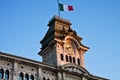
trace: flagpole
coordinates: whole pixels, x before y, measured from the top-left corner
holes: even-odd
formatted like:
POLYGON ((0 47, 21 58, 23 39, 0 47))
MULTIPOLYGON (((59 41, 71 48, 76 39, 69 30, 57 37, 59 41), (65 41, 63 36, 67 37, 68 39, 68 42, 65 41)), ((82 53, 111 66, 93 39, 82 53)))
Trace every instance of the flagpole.
POLYGON ((57 0, 58 8, 58 17, 60 17, 60 13, 59 6, 59 0, 57 0))

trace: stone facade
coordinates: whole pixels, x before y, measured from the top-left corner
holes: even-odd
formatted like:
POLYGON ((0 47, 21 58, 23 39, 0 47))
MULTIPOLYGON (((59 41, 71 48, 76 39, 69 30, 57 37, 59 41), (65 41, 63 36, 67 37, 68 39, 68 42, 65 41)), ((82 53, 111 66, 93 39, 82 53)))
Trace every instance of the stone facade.
POLYGON ((108 80, 108 79, 92 75, 85 69, 84 60, 84 54, 89 48, 85 46, 81 43, 82 38, 78 36, 76 32, 75 31, 71 29, 70 25, 71 25, 70 21, 54 16, 49 22, 48 24, 49 28, 45 36, 41 41, 42 46, 41 50, 38 54, 42 56, 43 60, 42 62, 37 61, 22 57, 14 55, 8 54, 9 53, 0 52, 0 80, 108 80))
POLYGON ((66 64, 62 66, 55 66, 48 64, 33 60, 17 56, 1 52, 0 52, 0 76, 2 76, 3 80, 107 80, 107 79, 100 77, 94 76, 91 74, 84 68, 78 65, 70 63, 66 64), (7 74, 6 75, 6 71, 8 71, 8 74, 7 74), (3 72, 1 72, 2 71, 3 69, 3 72), (8 77, 6 76, 8 75, 8 77), (24 76, 21 76, 22 75, 24 76))
POLYGON ((75 31, 70 27, 71 25, 70 21, 56 16, 54 16, 49 22, 48 24, 49 28, 45 36, 41 41, 40 43, 42 44, 42 48, 40 49, 42 49, 39 53, 43 58, 43 62, 57 66, 61 66, 68 63, 73 63, 81 66, 84 67, 84 54, 89 48, 85 46, 81 43, 82 38, 77 35, 76 31, 75 31))

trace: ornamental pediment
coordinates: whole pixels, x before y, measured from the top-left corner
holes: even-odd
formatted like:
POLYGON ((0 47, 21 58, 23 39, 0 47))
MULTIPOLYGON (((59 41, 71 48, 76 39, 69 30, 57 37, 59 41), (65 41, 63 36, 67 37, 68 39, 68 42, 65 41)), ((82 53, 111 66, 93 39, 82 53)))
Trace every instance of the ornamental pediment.
POLYGON ((76 73, 81 74, 90 74, 86 69, 78 65, 69 63, 70 64, 66 64, 62 66, 62 69, 67 71, 76 73))

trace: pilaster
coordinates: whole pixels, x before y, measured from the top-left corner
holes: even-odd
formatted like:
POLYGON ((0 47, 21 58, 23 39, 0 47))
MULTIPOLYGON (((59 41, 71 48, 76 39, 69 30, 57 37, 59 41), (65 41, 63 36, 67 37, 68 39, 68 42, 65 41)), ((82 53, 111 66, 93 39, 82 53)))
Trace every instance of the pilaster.
POLYGON ((58 79, 56 80, 63 80, 63 78, 61 77, 63 77, 61 72, 58 72, 58 78, 57 76, 58 79))
POLYGON ((37 80, 42 80, 42 70, 39 66, 37 70, 37 76, 38 74, 37 80))
POLYGON ((18 76, 18 70, 17 72, 18 67, 18 63, 14 61, 13 64, 13 70, 12 68, 13 72, 12 75, 13 73, 12 80, 17 80, 18 76))
POLYGON ((85 77, 83 77, 82 80, 87 80, 87 78, 85 77))
POLYGON ((66 75, 64 71, 62 75, 62 80, 66 80, 66 75))

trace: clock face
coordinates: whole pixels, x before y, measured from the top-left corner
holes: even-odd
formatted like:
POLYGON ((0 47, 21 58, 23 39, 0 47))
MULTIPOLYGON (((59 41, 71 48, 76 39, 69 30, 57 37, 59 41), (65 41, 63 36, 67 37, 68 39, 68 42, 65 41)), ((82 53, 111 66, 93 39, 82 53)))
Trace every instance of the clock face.
POLYGON ((74 53, 74 48, 72 44, 72 43, 67 41, 65 44, 65 50, 69 55, 73 55, 74 53))

